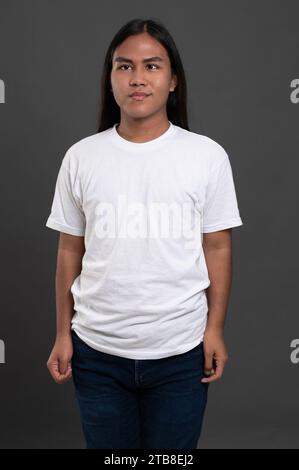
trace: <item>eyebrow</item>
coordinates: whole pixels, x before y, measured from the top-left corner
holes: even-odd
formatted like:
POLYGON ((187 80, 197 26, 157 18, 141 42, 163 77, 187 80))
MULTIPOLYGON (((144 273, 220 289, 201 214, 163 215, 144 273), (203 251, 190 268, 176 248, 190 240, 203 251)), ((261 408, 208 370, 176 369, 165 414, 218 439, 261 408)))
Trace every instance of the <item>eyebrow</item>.
MULTIPOLYGON (((158 61, 162 62, 163 60, 162 58, 158 56, 154 56, 154 57, 147 58, 142 60, 143 63, 154 61, 158 61)), ((115 58, 115 62, 128 62, 133 63, 133 61, 131 59, 120 56, 119 56, 115 58)))

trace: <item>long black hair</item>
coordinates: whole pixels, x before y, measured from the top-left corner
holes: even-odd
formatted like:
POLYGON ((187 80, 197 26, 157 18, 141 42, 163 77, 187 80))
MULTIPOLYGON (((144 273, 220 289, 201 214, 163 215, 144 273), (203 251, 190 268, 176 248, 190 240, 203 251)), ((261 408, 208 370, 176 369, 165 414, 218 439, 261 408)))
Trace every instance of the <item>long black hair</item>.
POLYGON ((160 42, 164 47, 168 53, 170 61, 172 73, 177 76, 177 84, 174 91, 169 94, 167 102, 167 114, 169 121, 189 131, 187 112, 187 91, 185 74, 180 56, 174 41, 167 29, 158 19, 141 19, 137 18, 129 21, 118 31, 112 40, 106 53, 101 80, 100 107, 98 130, 100 132, 105 130, 120 122, 120 109, 114 98, 111 88, 110 76, 112 68, 112 60, 115 49, 129 36, 136 35, 146 32, 160 42))

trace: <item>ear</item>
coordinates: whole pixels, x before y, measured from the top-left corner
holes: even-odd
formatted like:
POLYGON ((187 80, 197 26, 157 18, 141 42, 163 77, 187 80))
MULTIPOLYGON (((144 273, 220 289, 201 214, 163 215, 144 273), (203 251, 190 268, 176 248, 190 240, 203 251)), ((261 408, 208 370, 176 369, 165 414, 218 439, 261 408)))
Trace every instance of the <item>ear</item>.
POLYGON ((170 91, 174 91, 174 90, 177 85, 177 77, 174 73, 172 76, 172 77, 170 89, 170 91))

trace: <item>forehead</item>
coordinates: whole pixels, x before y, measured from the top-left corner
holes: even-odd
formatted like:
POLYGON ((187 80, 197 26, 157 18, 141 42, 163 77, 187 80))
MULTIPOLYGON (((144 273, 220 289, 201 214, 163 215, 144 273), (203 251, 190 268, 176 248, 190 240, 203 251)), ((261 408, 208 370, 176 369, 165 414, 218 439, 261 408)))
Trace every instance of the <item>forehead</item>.
POLYGON ((122 56, 130 59, 134 62, 142 61, 144 59, 151 57, 158 56, 166 62, 168 59, 168 55, 166 50, 162 44, 159 41, 152 37, 147 33, 142 33, 134 36, 130 36, 123 41, 115 50, 113 56, 113 62, 116 57, 122 56))

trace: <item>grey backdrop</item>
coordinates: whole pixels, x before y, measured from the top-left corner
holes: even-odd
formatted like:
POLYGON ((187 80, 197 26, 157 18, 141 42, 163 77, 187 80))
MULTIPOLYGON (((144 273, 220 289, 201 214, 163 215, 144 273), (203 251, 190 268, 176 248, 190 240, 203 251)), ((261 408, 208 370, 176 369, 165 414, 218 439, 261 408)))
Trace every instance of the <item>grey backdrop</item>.
POLYGON ((0 338, 5 342, 5 363, 0 365, 0 448, 85 448, 72 383, 57 385, 48 373, 46 363, 55 339, 55 307, 54 282, 58 233, 45 227, 60 163, 66 149, 81 138, 96 132, 100 74, 105 52, 115 32, 126 22, 135 17, 155 17, 163 21, 173 35, 179 49, 187 75, 191 131, 205 134, 219 142, 228 152, 233 169, 240 211, 244 226, 233 230, 233 283, 225 330, 229 359, 222 379, 211 385, 201 440, 201 448, 299 448, 299 365, 296 350, 291 361, 291 341, 299 338, 298 301, 298 144, 299 90, 293 89, 291 83, 299 85, 299 61, 298 1, 177 1, 127 2, 31 0, 0 0, 0 78, 5 85, 5 103, 0 104, 1 199, 1 297, 0 338))

